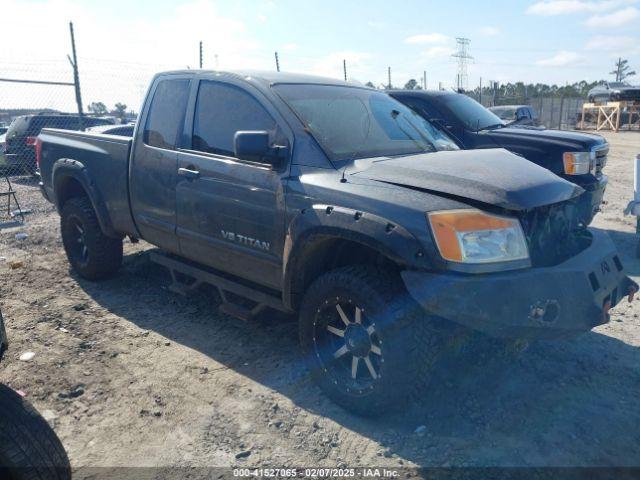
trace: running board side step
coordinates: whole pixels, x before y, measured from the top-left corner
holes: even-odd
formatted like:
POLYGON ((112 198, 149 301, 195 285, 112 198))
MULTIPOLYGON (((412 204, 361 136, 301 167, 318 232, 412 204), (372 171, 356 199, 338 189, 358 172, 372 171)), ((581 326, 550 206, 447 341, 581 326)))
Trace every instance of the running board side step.
POLYGON ((221 304, 218 308, 220 312, 247 321, 253 318, 268 307, 284 312, 291 312, 278 297, 233 281, 178 259, 161 253, 150 252, 150 260, 169 269, 173 283, 168 288, 173 292, 184 295, 196 289, 203 283, 209 284, 216 287, 222 300, 221 304), (235 303, 229 299, 227 293, 231 293, 250 300, 256 304, 252 309, 235 303), (176 273, 180 273, 192 279, 189 284, 177 278, 176 273))

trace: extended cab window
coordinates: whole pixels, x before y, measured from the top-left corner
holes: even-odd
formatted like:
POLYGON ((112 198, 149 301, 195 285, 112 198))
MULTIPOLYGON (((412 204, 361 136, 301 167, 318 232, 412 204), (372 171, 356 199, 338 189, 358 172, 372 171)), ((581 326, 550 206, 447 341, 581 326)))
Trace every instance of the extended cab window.
POLYGON ((234 136, 237 131, 258 130, 264 130, 275 133, 276 127, 275 121, 255 98, 243 90, 232 85, 211 81, 204 81, 200 84, 195 111, 192 150, 232 157, 234 156, 234 136))
POLYGON ((143 140, 146 145, 167 149, 175 149, 179 133, 182 128, 189 92, 189 79, 167 79, 159 82, 154 93, 143 134, 143 140))

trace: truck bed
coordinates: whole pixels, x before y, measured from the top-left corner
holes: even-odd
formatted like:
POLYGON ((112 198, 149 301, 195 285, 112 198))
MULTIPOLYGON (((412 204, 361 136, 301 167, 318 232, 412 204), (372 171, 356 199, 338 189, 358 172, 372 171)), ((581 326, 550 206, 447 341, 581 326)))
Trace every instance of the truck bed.
MULTIPOLYGON (((128 166, 133 139, 125 137, 103 134, 72 131, 56 129, 43 129, 38 138, 42 143, 42 150, 40 168, 44 193, 52 201, 57 204, 54 191, 54 182, 62 181, 63 174, 58 169, 65 168, 74 168, 85 169, 88 187, 95 183, 95 190, 101 193, 98 201, 103 203, 102 210, 107 213, 114 231, 133 235, 137 234, 129 206, 128 181, 128 166), (62 163, 65 159, 74 160, 73 164, 62 167, 62 163)), ((98 209, 100 206, 93 205, 98 209)))

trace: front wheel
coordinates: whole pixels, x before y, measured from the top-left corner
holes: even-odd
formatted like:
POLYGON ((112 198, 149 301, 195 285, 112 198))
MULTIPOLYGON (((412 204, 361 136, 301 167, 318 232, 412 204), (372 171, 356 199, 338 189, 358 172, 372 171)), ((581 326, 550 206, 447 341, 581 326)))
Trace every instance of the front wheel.
POLYGON ((12 480, 71 480, 71 471, 68 458, 60 441, 45 419, 41 417, 33 407, 10 388, 0 384, 0 478, 12 480))
POLYGON ((92 280, 99 280, 110 276, 118 270, 122 262, 123 256, 123 244, 122 239, 109 237, 104 234, 99 224, 97 216, 90 201, 87 197, 75 197, 67 201, 64 205, 61 212, 61 233, 64 247, 69 261, 75 271, 83 277, 92 280))
POLYGON ((442 350, 446 336, 408 295, 399 280, 380 270, 367 266, 349 266, 326 273, 316 280, 306 292, 300 312, 299 331, 302 348, 314 380, 331 399, 343 407, 360 415, 378 415, 390 409, 399 408, 430 380, 433 367, 442 350))

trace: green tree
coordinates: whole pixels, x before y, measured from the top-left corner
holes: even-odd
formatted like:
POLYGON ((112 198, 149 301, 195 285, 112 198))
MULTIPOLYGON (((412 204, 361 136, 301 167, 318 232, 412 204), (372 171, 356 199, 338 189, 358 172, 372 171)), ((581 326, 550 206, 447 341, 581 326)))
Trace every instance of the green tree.
POLYGON ((609 72, 611 75, 615 75, 615 79, 618 83, 624 81, 627 77, 631 76, 636 75, 635 71, 631 70, 627 59, 622 59, 620 56, 615 64, 615 68, 613 71, 609 72))
POLYGON ((370 81, 368 81, 365 85, 367 87, 376 89, 374 88, 376 88, 374 84, 370 81))
POLYGON ((90 112, 96 115, 104 115, 108 113, 108 111, 104 103, 100 102, 92 102, 88 107, 89 112, 90 112))
POLYGON ((411 90, 417 90, 421 89, 420 85, 418 83, 415 79, 409 79, 411 80, 407 81, 404 87, 404 89, 411 90))
POLYGON ((119 102, 115 104, 114 109, 112 112, 114 115, 122 121, 125 118, 126 114, 127 105, 119 102))

